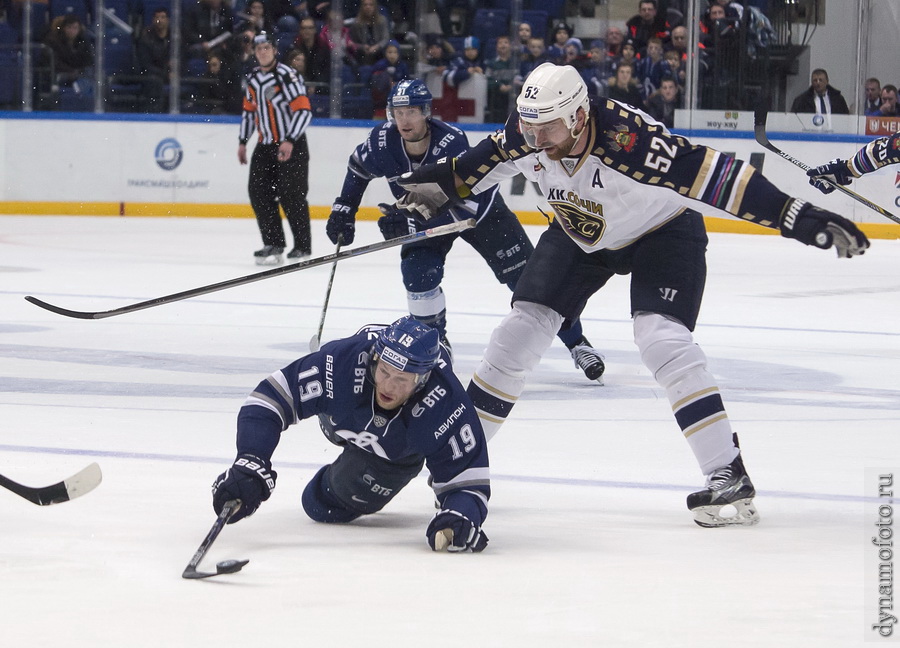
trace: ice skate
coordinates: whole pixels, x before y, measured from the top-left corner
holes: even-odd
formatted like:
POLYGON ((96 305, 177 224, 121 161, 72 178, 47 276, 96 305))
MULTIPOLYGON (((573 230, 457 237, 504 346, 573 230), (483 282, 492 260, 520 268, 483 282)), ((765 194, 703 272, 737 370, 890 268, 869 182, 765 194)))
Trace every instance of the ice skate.
POLYGON ((576 367, 581 369, 589 380, 594 380, 603 385, 602 377, 605 370, 604 356, 600 352, 593 348, 587 338, 582 337, 580 341, 573 347, 569 350, 575 363, 576 367))
POLYGON ((755 490, 746 471, 740 454, 727 466, 717 469, 707 477, 707 484, 705 489, 690 494, 687 498, 687 505, 693 514, 695 522, 702 527, 710 528, 739 525, 750 526, 757 524, 760 518, 753 501, 755 490))
POLYGON ((271 245, 266 245, 261 249, 254 252, 254 256, 256 264, 261 266, 278 265, 282 263, 282 255, 284 251, 284 248, 271 245))
POLYGON ((287 259, 292 260, 302 260, 311 257, 311 250, 304 250, 298 247, 294 247, 287 255, 287 259))

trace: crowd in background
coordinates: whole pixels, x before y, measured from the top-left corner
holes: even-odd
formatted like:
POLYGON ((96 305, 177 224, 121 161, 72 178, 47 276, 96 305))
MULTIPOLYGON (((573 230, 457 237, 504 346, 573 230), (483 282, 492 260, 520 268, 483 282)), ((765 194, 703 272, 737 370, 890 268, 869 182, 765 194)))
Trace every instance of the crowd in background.
MULTIPOLYGON (((484 76, 484 112, 475 121, 503 122, 529 71, 546 60, 577 68, 592 95, 628 102, 672 127, 674 110, 684 106, 688 31, 676 0, 636 0, 638 13, 622 26, 611 25, 604 34, 576 34, 565 10, 584 11, 580 3, 555 2, 531 3, 544 9, 523 12, 523 22, 512 25, 504 3, 434 0, 441 31, 417 35, 416 0, 342 0, 343 23, 339 34, 332 34, 332 3, 309 0, 190 0, 182 4, 179 112, 214 114, 240 114, 245 76, 256 66, 251 38, 262 31, 274 34, 280 59, 303 76, 317 116, 329 116, 333 42, 341 42, 342 117, 369 119, 383 117, 386 98, 395 82, 416 77, 444 86, 451 95, 473 76, 484 76)), ((107 0, 106 5, 120 20, 107 25, 103 64, 107 74, 106 111, 169 112, 171 71, 171 0, 107 0)), ((49 0, 45 25, 31 25, 43 47, 37 64, 49 74, 49 88, 39 109, 92 110, 94 47, 90 0, 49 0)), ((766 16, 756 7, 726 0, 709 0, 709 7, 699 18, 701 84, 713 79, 725 94, 734 90, 722 53, 737 46, 738 31, 754 29, 754 38, 743 37, 741 46, 765 45, 766 16)), ((20 39, 16 0, 0 0, 0 47, 20 39)), ((721 102, 734 100, 723 93, 721 102)))

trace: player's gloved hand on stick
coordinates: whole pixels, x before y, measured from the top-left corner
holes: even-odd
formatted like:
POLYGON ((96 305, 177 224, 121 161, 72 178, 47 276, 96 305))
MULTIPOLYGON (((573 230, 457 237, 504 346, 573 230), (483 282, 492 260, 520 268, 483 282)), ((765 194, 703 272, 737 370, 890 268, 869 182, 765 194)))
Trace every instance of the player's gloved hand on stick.
POLYGON ((433 163, 423 165, 413 171, 402 174, 396 181, 404 189, 411 194, 411 201, 424 205, 433 213, 437 213, 443 206, 450 206, 461 203, 463 198, 467 197, 470 193, 469 189, 464 185, 457 187, 455 169, 455 158, 444 157, 433 163))
POLYGON ((807 171, 807 174, 810 178, 809 183, 814 187, 826 194, 832 193, 835 189, 834 185, 848 185, 854 177, 847 160, 840 159, 836 159, 807 171))
POLYGON ((250 454, 241 454, 227 471, 218 476, 212 487, 213 505, 216 515, 220 514, 226 502, 239 498, 242 504, 238 510, 229 520, 229 525, 254 513, 263 501, 268 500, 274 488, 277 472, 271 469, 270 462, 250 454))
POLYGON ((378 220, 378 225, 385 239, 388 240, 411 234, 424 229, 425 225, 418 220, 418 212, 415 213, 407 208, 381 203, 378 207, 384 215, 378 220))
POLYGON ((333 244, 337 244, 340 238, 343 245, 349 245, 353 243, 355 236, 355 211, 352 206, 337 199, 333 205, 331 214, 329 216, 326 227, 326 233, 328 237, 333 244))
POLYGON ((863 254, 870 244, 864 233, 850 220, 797 199, 792 199, 782 214, 780 226, 782 236, 795 239, 807 245, 813 245, 822 249, 829 249, 833 245, 836 249, 839 258, 848 258, 863 254))
POLYGON ((465 516, 455 511, 445 509, 438 512, 427 527, 426 534, 429 545, 434 551, 463 552, 479 552, 484 550, 488 543, 488 537, 465 516))

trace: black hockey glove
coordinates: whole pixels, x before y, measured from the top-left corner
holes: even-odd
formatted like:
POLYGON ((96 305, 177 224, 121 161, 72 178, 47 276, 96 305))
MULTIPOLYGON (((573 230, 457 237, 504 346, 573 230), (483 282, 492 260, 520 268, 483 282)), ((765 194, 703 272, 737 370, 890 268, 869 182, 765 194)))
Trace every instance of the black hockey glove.
POLYGON ((382 203, 377 206, 384 215, 378 220, 378 225, 385 239, 388 240, 411 234, 424 229, 425 225, 420 221, 418 212, 403 207, 382 203))
POLYGON ((340 239, 343 245, 349 245, 353 243, 355 236, 355 210, 351 205, 341 202, 339 199, 334 202, 331 213, 328 219, 326 227, 326 234, 332 243, 336 245, 340 239))
POLYGON ((410 194, 408 202, 418 203, 427 207, 432 213, 436 213, 446 206, 451 206, 461 203, 463 198, 467 197, 470 193, 469 189, 463 184, 457 189, 455 169, 455 158, 444 157, 434 163, 423 165, 411 172, 404 173, 396 180, 399 185, 410 194))
POLYGON ((840 159, 836 159, 807 171, 807 175, 810 177, 809 182, 815 188, 826 194, 832 193, 835 189, 834 185, 849 185, 854 176, 850 168, 847 160, 840 159))
POLYGON ((254 513, 262 502, 269 498, 274 488, 277 475, 276 471, 272 470, 269 462, 250 454, 242 454, 237 457, 232 467, 218 477, 212 487, 213 507, 217 515, 221 512, 226 502, 236 499, 242 500, 239 510, 228 520, 229 525, 254 513))
POLYGON ((833 245, 836 249, 839 258, 848 258, 863 254, 870 244, 866 236, 854 223, 843 217, 819 208, 797 199, 792 199, 783 210, 780 225, 782 236, 795 239, 807 245, 813 245, 822 249, 828 249, 833 245))
POLYGON ((488 537, 465 516, 455 511, 445 509, 438 512, 427 527, 426 534, 429 546, 435 551, 464 552, 482 552, 488 544, 488 537))

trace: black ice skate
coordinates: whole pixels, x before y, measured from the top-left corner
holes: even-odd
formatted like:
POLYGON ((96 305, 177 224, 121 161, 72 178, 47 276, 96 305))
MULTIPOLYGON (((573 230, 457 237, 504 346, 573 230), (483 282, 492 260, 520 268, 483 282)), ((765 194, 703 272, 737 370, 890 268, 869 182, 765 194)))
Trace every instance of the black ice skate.
POLYGON ((282 263, 282 255, 284 251, 284 248, 271 245, 266 245, 261 249, 254 252, 254 256, 256 265, 266 266, 271 265, 278 265, 282 263))
POLYGON ((695 522, 702 527, 712 528, 737 525, 750 526, 757 524, 760 518, 752 499, 755 495, 755 490, 745 470, 740 453, 731 464, 716 470, 707 477, 706 489, 690 494, 687 498, 687 505, 693 514, 695 522))
POLYGON ((590 342, 584 336, 576 345, 570 349, 571 356, 575 362, 576 367, 581 369, 589 380, 594 380, 603 385, 602 377, 605 370, 605 365, 602 354, 591 346, 590 342))
POLYGON ((291 260, 300 260, 305 259, 311 257, 311 251, 302 249, 298 247, 294 247, 287 255, 287 258, 291 260))

